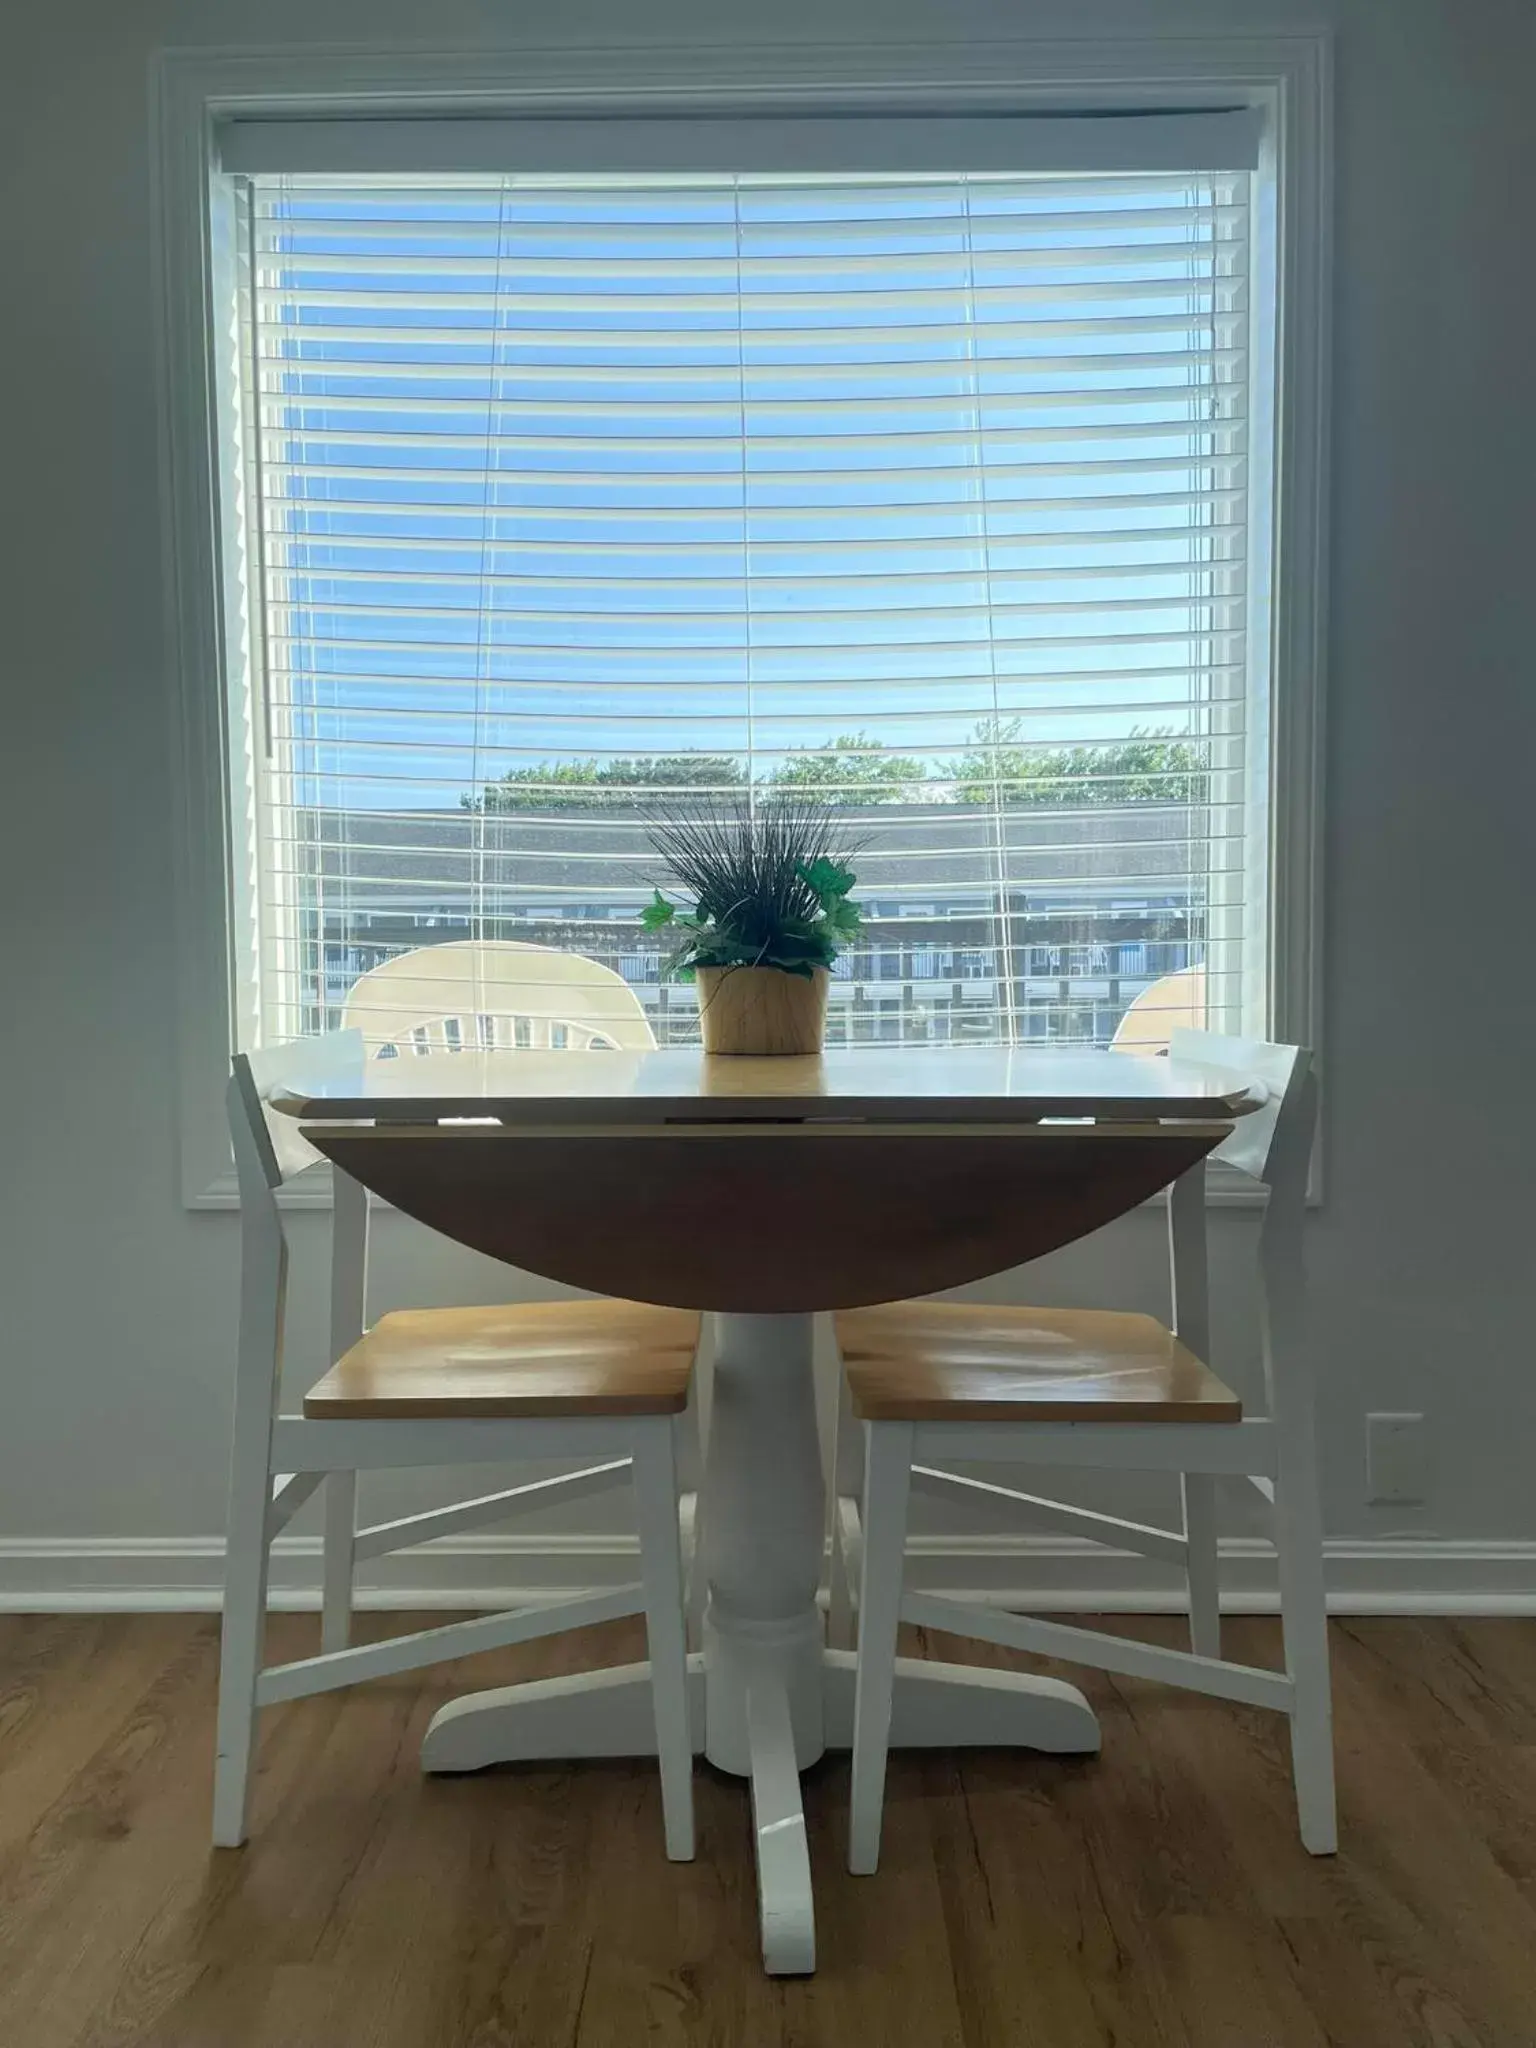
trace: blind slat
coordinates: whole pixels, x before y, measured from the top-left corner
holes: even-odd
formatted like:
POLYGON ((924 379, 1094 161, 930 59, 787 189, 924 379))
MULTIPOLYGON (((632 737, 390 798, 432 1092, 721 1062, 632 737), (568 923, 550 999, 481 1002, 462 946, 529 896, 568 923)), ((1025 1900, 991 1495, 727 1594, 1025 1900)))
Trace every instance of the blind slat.
MULTIPOLYGON (((625 413, 639 420, 658 413, 673 419, 731 422, 739 432, 743 403, 749 408, 750 424, 766 432, 781 418, 825 414, 827 433, 837 433, 849 409, 913 417, 964 412, 1077 409, 1094 413, 1113 407, 1202 407, 1201 419, 1241 417, 1243 392, 1234 378, 1215 383, 1162 386, 1134 386, 1046 393, 959 391, 908 396, 810 396, 788 400, 745 397, 688 400, 619 398, 538 400, 487 393, 477 398, 430 398, 316 392, 279 366, 280 388, 301 424, 309 411, 345 415, 362 413, 381 418, 408 417, 429 423, 415 430, 452 441, 468 437, 483 445, 490 420, 604 417, 625 413), (478 425, 465 425, 466 415, 478 415, 478 425)), ((500 426, 490 432, 491 445, 520 436, 500 426)), ((967 364, 957 362, 950 373, 957 378, 970 378, 967 364)), ((957 423, 950 431, 966 431, 965 423, 957 423)))
MULTIPOLYGON (((544 841, 567 840, 557 849, 560 862, 579 866, 623 864, 635 821, 593 808, 576 815, 552 812, 511 819, 509 814, 476 814, 475 838, 465 831, 461 846, 424 836, 420 812, 379 810, 370 813, 369 826, 386 823, 417 828, 415 839, 400 832, 383 848, 376 839, 316 838, 312 847, 329 859, 351 859, 357 856, 434 856, 443 862, 442 874, 457 877, 456 861, 472 874, 499 826, 516 823, 520 843, 526 830, 528 845, 536 850, 544 841), (599 842, 614 837, 618 851, 599 842)), ((955 830, 955 806, 946 807, 942 828, 931 818, 903 818, 912 829, 912 843, 886 845, 879 853, 880 893, 915 893, 928 887, 926 867, 930 861, 967 858, 992 846, 996 824, 987 806, 967 806, 961 814, 975 826, 972 838, 928 839, 924 834, 955 830), (900 879, 906 868, 915 871, 910 879, 900 879)), ((1082 838, 1030 839, 1030 855, 1083 854, 1082 838)), ((1059 831, 1073 829, 1093 812, 1083 807, 1053 806, 1045 823, 1059 831)), ((1093 851, 1119 853, 1146 851, 1148 839, 1095 837, 1093 851)), ((1240 846, 1243 832, 1212 827, 1202 837, 1214 846, 1240 846)), ((628 896, 648 902, 652 884, 632 878, 628 896)), ((401 886, 417 886, 407 878, 394 877, 401 886)))
MULTIPOLYGON (((627 562, 731 559, 737 566, 722 566, 715 575, 740 579, 750 551, 754 576, 774 574, 774 563, 837 557, 838 550, 873 552, 866 538, 855 536, 817 541, 813 551, 803 542, 744 539, 599 542, 543 537, 536 543, 496 539, 489 543, 494 556, 515 548, 522 561, 547 554, 562 562, 595 555, 627 562)), ((1213 541, 1240 530, 1242 522, 1223 518, 1196 524, 1074 532, 1065 530, 1009 536, 991 543, 995 561, 997 548, 1024 551, 1162 546, 1188 548, 1194 540, 1213 541)), ((974 526, 947 534, 880 541, 878 555, 893 565, 885 574, 908 573, 897 567, 906 553, 917 561, 975 538, 974 526)), ((330 556, 353 550, 378 558, 391 553, 387 537, 316 531, 307 535, 310 551, 330 556)), ((413 534, 397 552, 410 560, 410 574, 424 573, 424 558, 447 553, 462 559, 475 552, 460 538, 413 534)), ((359 577, 399 573, 382 561, 376 569, 356 570, 325 566, 325 575, 359 577)), ((466 575, 477 581, 479 572, 433 569, 432 576, 450 581, 466 575)), ((842 572, 784 569, 777 573, 837 576, 842 572)), ((292 533, 292 525, 267 523, 269 532, 292 533)), ((550 580, 561 580, 567 571, 550 571, 550 580)), ((322 516, 329 507, 322 503, 314 509, 322 516)), ((500 572, 487 572, 493 584, 500 572)))
MULTIPOLYGON (((473 519, 475 535, 491 545, 506 545, 506 530, 512 522, 537 523, 540 528, 622 523, 626 513, 613 507, 484 505, 472 509, 459 502, 412 497, 404 506, 397 500, 287 496, 281 474, 267 480, 260 524, 266 532, 284 535, 307 531, 295 523, 300 517, 341 515, 358 520, 394 518, 402 526, 444 521, 473 519)), ((1007 518, 1073 517, 1090 520, 1108 511, 1160 513, 1170 508, 1196 512, 1220 506, 1230 511, 1244 500, 1245 486, 1241 479, 1228 486, 1204 489, 1019 499, 1009 505, 987 504, 989 528, 1009 543, 1027 536, 998 522, 1007 518)), ((775 526, 791 520, 803 525, 816 520, 816 506, 737 505, 729 508, 662 506, 646 507, 646 530, 658 531, 684 523, 718 525, 729 515, 739 533, 745 523, 749 545, 759 525, 775 526)), ((888 503, 860 507, 859 536, 838 535, 850 544, 867 544, 869 534, 898 521, 908 526, 919 518, 949 518, 952 532, 971 534, 977 514, 975 505, 892 505, 888 503)), ((1091 528, 1052 527, 1039 536, 1048 540, 1091 533, 1091 528)), ((359 525, 353 538, 371 539, 376 529, 359 525)), ((337 533, 321 531, 312 538, 334 542, 337 533)), ((1165 530, 1153 524, 1146 532, 1165 530)))
MULTIPOLYGON (((885 320, 853 326, 821 326, 805 334, 788 328, 726 330, 626 328, 620 336, 598 327, 556 329, 544 324, 523 334, 482 321, 454 326, 398 325, 363 317, 363 307, 342 301, 339 310, 358 312, 354 324, 304 322, 304 343, 361 347, 492 349, 495 363, 506 359, 495 351, 554 349, 590 353, 605 348, 624 350, 626 361, 646 352, 661 354, 663 367, 710 351, 733 365, 764 371, 771 363, 757 359, 752 351, 799 346, 827 349, 932 347, 937 339, 955 337, 942 320, 908 325, 885 320)), ((1100 313, 1090 318, 1060 318, 1045 314, 1017 320, 990 319, 965 337, 982 365, 990 360, 985 348, 1026 347, 1031 341, 1073 339, 1105 344, 1097 360, 1112 352, 1112 343, 1128 335, 1173 334, 1196 342, 1209 333, 1213 348, 1234 348, 1236 342, 1215 337, 1235 335, 1245 319, 1240 311, 1185 306, 1156 313, 1100 313)), ((271 349, 276 341, 270 330, 255 337, 258 352, 271 349)))
MULTIPOLYGON (((1109 245, 1140 248, 1140 241, 1115 241, 1128 233, 1168 238, 1169 231, 1237 240, 1246 232, 1246 207, 1217 196, 1188 203, 1070 209, 1047 201, 1042 188, 1005 188, 994 180, 987 187, 995 205, 1006 196, 1010 208, 994 215, 962 209, 895 218, 825 217, 798 220, 790 227, 733 209, 712 221, 675 220, 653 231, 670 255, 686 261, 694 249, 713 256, 727 237, 750 260, 762 255, 784 261, 825 252, 938 241, 952 244, 960 233, 990 252, 1017 246, 1018 235, 1072 235, 1085 250, 1109 245), (791 256, 770 245, 788 241, 791 256)), ((437 247, 458 257, 472 251, 506 256, 539 250, 557 260, 579 260, 568 254, 571 220, 538 218, 533 210, 498 196, 478 202, 459 200, 456 218, 417 218, 381 211, 365 199, 345 199, 328 188, 310 186, 286 209, 275 191, 270 214, 254 222, 252 241, 259 255, 322 254, 324 243, 352 262, 364 263, 437 247)), ((582 209, 587 248, 607 258, 622 258, 630 217, 621 209, 605 222, 592 203, 582 209)))
MULTIPOLYGON (((305 602, 315 610, 415 613, 419 615, 450 615, 463 606, 431 607, 412 602, 368 602, 364 594, 369 586, 396 591, 429 586, 444 596, 469 585, 486 592, 557 589, 572 597, 584 590, 618 594, 621 599, 636 591, 661 591, 671 602, 689 594, 711 599, 748 581, 754 592, 773 593, 778 587, 813 590, 823 606, 829 598, 890 598, 919 585, 931 600, 947 588, 961 593, 968 608, 978 573, 1011 583, 1091 581, 1108 577, 1131 584, 1153 578, 1206 577, 1215 569, 1234 570, 1229 561, 1188 556, 1183 560, 1041 567, 994 565, 989 569, 926 569, 910 566, 873 575, 797 569, 723 568, 709 578, 662 573, 652 578, 565 571, 530 573, 436 569, 413 571, 411 585, 403 584, 395 573, 316 566, 309 581, 315 585, 340 585, 357 594, 341 601, 316 593, 305 602)), ((868 608, 876 613, 890 608, 877 602, 868 608)))
MULTIPOLYGON (((522 725, 547 726, 554 722, 563 728, 653 732, 684 743, 690 730, 717 725, 739 728, 747 715, 744 709, 658 713, 570 710, 444 709, 431 704, 394 705, 318 703, 289 699, 286 706, 313 721, 374 721, 383 726, 423 719, 444 732, 468 724, 472 731, 484 733, 486 745, 499 745, 495 735, 522 725)), ((984 715, 989 703, 979 697, 966 706, 949 709, 859 711, 864 734, 909 725, 920 732, 984 715)), ((1094 720, 1144 715, 1144 699, 1107 703, 1030 705, 1031 714, 1094 720)), ((770 731, 781 724, 797 728, 805 722, 805 708, 773 713, 754 703, 750 716, 755 731, 770 731)), ((1159 701, 1159 716, 1176 721, 1209 708, 1208 700, 1188 697, 1159 701)), ((798 749, 806 758, 850 752, 873 756, 904 753, 904 742, 895 739, 887 745, 869 744, 856 749, 798 749)), ((1019 740, 1016 746, 1051 749, 1057 742, 1019 740)), ((321 742, 336 735, 315 733, 309 736, 321 742)))
MULTIPOLYGON (((1052 376, 1072 379, 1063 399, 1094 395, 1102 388, 1086 381, 1154 370, 1188 376, 1193 370, 1217 385, 1240 380, 1244 357, 1239 349, 1118 351, 1107 362, 1102 355, 996 355, 767 364, 722 363, 712 366, 628 360, 615 365, 536 361, 465 364, 415 359, 397 363, 359 359, 329 363, 317 356, 298 360, 277 355, 261 358, 262 367, 277 365, 306 393, 317 379, 352 386, 362 394, 352 402, 365 403, 375 384, 475 385, 477 394, 464 402, 483 405, 498 385, 621 384, 625 403, 633 402, 633 388, 696 389, 704 377, 742 389, 755 383, 855 384, 854 400, 886 381, 903 386, 962 373, 973 382, 992 377, 1052 376)), ((847 402, 836 388, 827 394, 798 399, 797 403, 836 404, 847 402)), ((337 333, 306 331, 305 341, 339 341, 337 333)), ((1187 383, 1147 387, 1152 391, 1189 390, 1187 383)))
MULTIPOLYGON (((517 293, 524 316, 576 312, 602 319, 639 313, 642 317, 732 315, 732 330, 744 329, 761 343, 782 331, 769 320, 779 314, 823 315, 821 320, 808 318, 789 325, 788 338, 815 338, 827 328, 839 329, 849 314, 864 312, 884 320, 886 314, 926 308, 940 317, 953 307, 956 290, 962 288, 986 318, 1008 305, 1095 303, 1136 306, 1140 301, 1188 299, 1195 291, 1187 278, 1133 278, 1114 282, 1061 280, 910 287, 890 283, 875 273, 867 287, 825 295, 813 289, 748 293, 729 303, 724 293, 693 293, 660 287, 654 292, 611 293, 535 290, 517 293)), ((330 288, 258 284, 258 304, 273 318, 344 308, 365 313, 376 306, 398 312, 497 314, 500 297, 484 276, 480 288, 446 296, 405 289, 379 280, 341 292, 330 288)), ((1246 290, 1246 277, 1238 273, 1205 279, 1198 294, 1216 310, 1235 311, 1246 290)))
MULTIPOLYGON (((1045 649, 1087 650, 1140 647, 1153 637, 1160 648, 1181 645, 1202 650, 1212 637, 1209 629, 1182 631, 1160 630, 1150 637, 1146 632, 1038 635, 999 640, 980 631, 972 641, 914 643, 909 640, 860 643, 856 651, 864 658, 909 652, 924 661, 975 655, 979 650, 1022 655, 1045 649)), ((314 636, 270 629, 271 645, 300 648, 298 659, 268 665, 313 675, 319 681, 345 679, 345 670, 327 671, 303 659, 305 645, 333 644, 355 652, 388 652, 411 656, 415 664, 434 651, 420 643, 356 639, 323 644, 314 636)), ((792 654, 799 663, 849 654, 849 643, 781 643, 766 647, 759 641, 749 649, 744 635, 740 645, 698 644, 668 650, 668 658, 750 652, 762 660, 792 654)), ((618 665, 634 655, 655 655, 654 642, 592 646, 583 651, 618 665)), ((570 653, 568 643, 522 639, 516 651, 543 654, 570 653)), ((452 678, 452 670, 442 665, 465 650, 462 646, 436 650, 437 674, 452 678)), ((503 680, 488 666, 483 680, 492 683, 503 680)), ((1192 664, 1204 673, 1208 665, 1192 652, 1192 664)), ((479 671, 472 671, 467 679, 476 680, 479 671)), ((880 680, 873 672, 865 680, 880 680)))
MULTIPOLYGON (((887 505, 891 486, 907 490, 945 478, 965 477, 977 491, 1001 483, 1025 483, 1044 477, 1118 478, 1147 475, 1235 473, 1245 466, 1243 456, 1225 454, 1092 457, 1024 463, 989 462, 984 464, 934 463, 907 470, 868 465, 861 468, 802 470, 753 470, 733 476, 720 470, 696 472, 684 481, 674 471, 485 467, 471 481, 478 484, 482 506, 493 489, 520 486, 599 488, 609 492, 662 485, 691 490, 732 488, 737 491, 811 483, 820 488, 880 481, 887 505)), ((416 487, 425 482, 466 485, 466 471, 381 461, 373 465, 290 460, 286 467, 300 468, 309 482, 337 479, 376 482, 389 478, 398 486, 416 487)), ((1033 501, 1021 493, 1012 501, 1022 508, 1033 501)), ((815 511, 815 505, 793 504, 793 511, 815 511)), ((750 500, 741 510, 759 510, 750 500)), ((964 501, 968 494, 958 491, 952 494, 964 501)), ((306 500, 320 507, 323 499, 306 500)))
POLYGON ((455 308, 463 292, 482 294, 488 267, 511 273, 517 289, 535 304, 552 287, 564 293, 577 286, 603 287, 602 307, 660 290, 670 299, 679 284, 706 287, 712 308, 727 291, 777 301, 767 288, 771 281, 794 280, 796 299, 821 290, 821 276, 838 285, 832 308, 845 295, 913 289, 891 279, 929 276, 949 287, 959 274, 1001 290, 1020 280, 1001 274, 1017 270, 1031 283, 1035 271, 1123 269, 1149 273, 1126 283, 1165 285, 1169 276, 1209 285, 1212 264, 1239 256, 1242 243, 1204 227, 1199 213, 1190 213, 1187 233, 1156 240, 1066 246, 980 243, 957 223, 951 249, 912 250, 808 251, 782 256, 733 250, 729 255, 641 255, 618 250, 600 255, 514 252, 505 249, 505 236, 493 238, 485 249, 438 254, 349 255, 297 246, 310 239, 287 223, 257 269, 261 291, 301 300, 341 288, 367 295, 403 289, 396 279, 426 278, 437 288, 432 303, 455 308))

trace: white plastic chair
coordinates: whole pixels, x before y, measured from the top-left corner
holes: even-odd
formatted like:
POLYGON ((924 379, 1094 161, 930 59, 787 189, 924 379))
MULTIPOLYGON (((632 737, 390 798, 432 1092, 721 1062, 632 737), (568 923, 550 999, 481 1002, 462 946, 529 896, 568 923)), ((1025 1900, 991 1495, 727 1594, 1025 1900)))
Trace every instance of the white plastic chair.
POLYGON ((228 1099, 242 1210, 242 1278, 213 1824, 214 1843, 232 1847, 245 1840, 256 1717, 259 1707, 633 1613, 646 1614, 667 1851, 676 1860, 693 1856, 692 1772, 674 1438, 686 1405, 700 1319, 695 1313, 620 1302, 575 1300, 510 1307, 393 1312, 366 1328, 367 1198, 363 1187, 337 1171, 333 1217, 329 1365, 295 1414, 278 1413, 288 1250, 277 1188, 318 1158, 294 1121, 267 1108, 272 1090, 286 1078, 357 1064, 363 1050, 356 1032, 235 1057, 228 1099), (554 1605, 509 1611, 349 1649, 345 1644, 353 1560, 626 1482, 634 1484, 640 1536, 640 1583, 554 1605), (320 1654, 263 1670, 261 1663, 270 1542, 325 1478, 341 1481, 327 1547, 325 1632, 320 1654), (356 1470, 578 1457, 601 1461, 582 1471, 354 1532, 353 1487, 356 1470))
POLYGON ((1175 1030, 1206 1028, 1206 974, 1204 966, 1196 966, 1162 976, 1133 999, 1121 1019, 1111 1041, 1111 1049, 1147 1053, 1167 1052, 1175 1030))
POLYGON ((657 1044, 640 1000, 619 974, 588 957, 515 941, 456 941, 404 953, 363 974, 347 993, 342 1026, 359 1029, 374 1056, 465 1049, 589 1049, 650 1050, 657 1044))
POLYGON ((858 1572, 858 1648, 848 1868, 870 1873, 877 1861, 899 1619, 1128 1675, 1152 1678, 1287 1714, 1302 1843, 1314 1855, 1337 1847, 1325 1602, 1311 1360, 1302 1330, 1302 1233, 1316 1101, 1308 1054, 1298 1049, 1177 1029, 1171 1056, 1267 1082, 1268 1105, 1239 1120, 1214 1154, 1269 1187, 1258 1255, 1267 1413, 1253 1418, 1208 1367, 1203 1169, 1182 1176, 1170 1209, 1177 1335, 1148 1317, 918 1302, 841 1313, 835 1320, 852 1412, 863 1424, 865 1471, 862 1510, 843 1500, 832 1530, 843 1581, 858 1572), (1185 1653, 1034 1617, 1015 1616, 901 1588, 909 1495, 914 1487, 989 1504, 1103 1543, 1186 1564, 1192 1593, 1192 1647, 1185 1653), (1278 1558, 1286 1668, 1277 1672, 1231 1662, 1220 1655, 1214 1485, 1218 1476, 1249 1477, 1270 1509, 1278 1558), (1186 1528, 1181 1535, 981 1483, 945 1468, 975 1461, 1178 1472, 1186 1477, 1186 1528))

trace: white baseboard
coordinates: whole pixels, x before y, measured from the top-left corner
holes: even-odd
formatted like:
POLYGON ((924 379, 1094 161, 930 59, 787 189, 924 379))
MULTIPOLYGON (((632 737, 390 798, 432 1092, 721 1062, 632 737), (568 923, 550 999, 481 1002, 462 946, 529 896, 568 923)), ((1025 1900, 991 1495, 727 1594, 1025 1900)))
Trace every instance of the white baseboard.
MULTIPOLYGON (((930 1535, 913 1540, 908 1575, 914 1587, 1026 1611, 1163 1612, 1182 1607, 1181 1581, 1167 1565, 1061 1537, 930 1535)), ((634 1540, 608 1535, 481 1534, 455 1538, 369 1562, 359 1573, 358 1606, 373 1608, 471 1609, 510 1606, 621 1584, 637 1576, 634 1540)), ((215 1611, 219 1605, 224 1543, 213 1538, 0 1538, 0 1612, 215 1611)), ((1326 1545, 1330 1609, 1341 1614, 1536 1614, 1536 1541, 1344 1538, 1326 1545)), ((1223 1605, 1233 1612, 1269 1612, 1277 1606, 1273 1553, 1261 1538, 1230 1538, 1223 1543, 1223 1605)), ((318 1605, 319 1538, 285 1535, 273 1546, 272 1605, 304 1610, 318 1605)))

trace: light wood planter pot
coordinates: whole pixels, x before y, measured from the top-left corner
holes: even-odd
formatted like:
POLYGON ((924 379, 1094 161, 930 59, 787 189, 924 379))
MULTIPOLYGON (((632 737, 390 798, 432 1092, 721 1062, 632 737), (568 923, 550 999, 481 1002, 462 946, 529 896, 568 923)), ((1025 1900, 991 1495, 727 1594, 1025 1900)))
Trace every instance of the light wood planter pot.
POLYGON ((704 1052, 713 1055, 763 1056, 816 1054, 823 1049, 829 980, 826 969, 817 969, 809 980, 774 967, 700 968, 696 971, 704 1052))

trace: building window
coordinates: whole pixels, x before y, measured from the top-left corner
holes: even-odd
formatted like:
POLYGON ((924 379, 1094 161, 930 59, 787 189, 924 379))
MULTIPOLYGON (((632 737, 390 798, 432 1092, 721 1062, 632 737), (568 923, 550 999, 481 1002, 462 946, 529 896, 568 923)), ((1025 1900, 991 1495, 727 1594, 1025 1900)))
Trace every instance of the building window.
MULTIPOLYGON (((868 951, 839 974, 881 983, 876 1035, 1103 1041, 1148 978, 1200 964, 1214 1025, 1266 1024, 1269 420, 1273 270, 1252 159, 1233 151, 1230 169, 934 173, 555 175, 252 172, 227 179, 238 365, 228 393, 240 460, 229 467, 250 623, 231 731, 253 828, 236 843, 242 945, 264 1038, 332 1026, 355 973, 411 946, 465 936, 529 939, 594 955, 640 983, 655 973, 636 922, 655 869, 643 821, 659 805, 814 789, 847 816, 868 915, 868 951), (911 1001, 884 984, 955 978, 911 1001)), ((692 1006, 679 998, 654 1013, 664 1037, 697 1034, 692 1006)))

